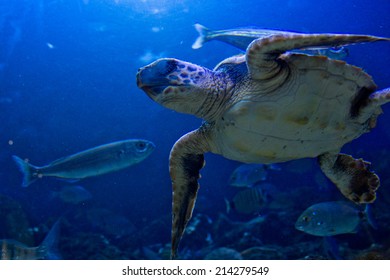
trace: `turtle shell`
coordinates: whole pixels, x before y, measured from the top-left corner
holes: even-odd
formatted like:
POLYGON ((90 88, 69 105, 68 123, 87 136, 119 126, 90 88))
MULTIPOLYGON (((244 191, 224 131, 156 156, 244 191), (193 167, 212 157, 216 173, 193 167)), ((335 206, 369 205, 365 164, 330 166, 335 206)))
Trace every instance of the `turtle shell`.
POLYGON ((297 54, 283 54, 278 60, 282 66, 280 74, 272 79, 259 81, 249 78, 244 57, 235 57, 227 59, 218 65, 215 70, 236 69, 244 77, 241 87, 233 89, 232 103, 226 110, 220 119, 216 121, 213 136, 215 152, 221 154, 227 158, 244 162, 259 162, 266 163, 279 162, 308 157, 315 157, 326 152, 339 150, 345 144, 358 137, 369 130, 380 112, 378 108, 372 108, 368 111, 364 110, 368 102, 369 95, 376 90, 376 86, 371 77, 360 68, 347 64, 342 61, 332 60, 322 56, 312 56, 297 54))

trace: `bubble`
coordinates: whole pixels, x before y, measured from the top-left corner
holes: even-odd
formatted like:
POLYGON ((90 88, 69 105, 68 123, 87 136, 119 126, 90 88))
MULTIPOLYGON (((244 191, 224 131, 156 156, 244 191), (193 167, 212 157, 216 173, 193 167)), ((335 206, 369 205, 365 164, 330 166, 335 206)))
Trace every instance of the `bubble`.
POLYGON ((13 140, 9 140, 8 143, 11 147, 14 143, 14 141, 13 140))
POLYGON ((162 28, 155 26, 156 27, 152 27, 151 31, 152 29, 152 32, 155 32, 156 33, 161 31, 162 29, 162 28))

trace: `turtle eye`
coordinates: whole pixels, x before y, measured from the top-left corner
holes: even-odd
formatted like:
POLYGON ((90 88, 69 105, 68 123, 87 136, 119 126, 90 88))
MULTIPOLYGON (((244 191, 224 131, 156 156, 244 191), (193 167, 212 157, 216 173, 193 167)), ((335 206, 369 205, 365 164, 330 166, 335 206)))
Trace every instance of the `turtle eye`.
POLYGON ((175 60, 171 59, 160 59, 155 65, 156 68, 160 75, 168 75, 172 73, 177 67, 177 63, 175 60))
POLYGON ((166 64, 166 69, 167 73, 171 73, 172 71, 176 70, 177 66, 177 62, 174 60, 168 60, 166 64))
POLYGON ((303 222, 310 222, 311 218, 309 216, 305 216, 302 218, 303 222))

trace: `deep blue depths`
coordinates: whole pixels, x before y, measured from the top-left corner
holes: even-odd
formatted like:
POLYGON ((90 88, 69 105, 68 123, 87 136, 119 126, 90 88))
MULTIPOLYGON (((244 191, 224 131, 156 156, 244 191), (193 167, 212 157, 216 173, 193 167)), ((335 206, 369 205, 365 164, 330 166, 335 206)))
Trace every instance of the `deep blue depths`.
MULTIPOLYGON (((55 219, 69 211, 69 205, 59 203, 50 198, 50 192, 65 183, 52 179, 41 180, 25 189, 20 188, 21 176, 11 158, 13 154, 29 159, 33 164, 42 165, 60 157, 108 142, 129 138, 144 138, 154 142, 158 148, 147 160, 129 169, 99 177, 84 180, 79 183, 92 193, 94 199, 83 207, 101 207, 123 215, 139 229, 163 216, 170 216, 171 189, 168 171, 168 155, 173 144, 183 134, 200 126, 201 120, 165 109, 152 102, 135 84, 135 75, 138 68, 161 56, 179 58, 211 68, 224 58, 237 53, 234 48, 219 42, 208 43, 199 51, 190 48, 197 35, 192 25, 197 22, 214 29, 223 29, 244 26, 255 26, 307 32, 362 33, 390 37, 389 13, 390 2, 386 0, 371 1, 367 0, 352 1, 252 0, 239 1, 109 0, 16 0, 10 1, 0 0, 0 193, 11 197, 18 201, 27 213, 31 226, 55 219)), ((228 177, 238 163, 210 154, 206 158, 207 164, 202 173, 200 197, 194 213, 203 212, 211 216, 224 211, 224 197, 231 197, 232 190, 227 186, 228 177)), ((376 43, 351 47, 351 55, 347 58, 348 62, 362 67, 373 76, 379 88, 390 87, 390 43, 376 43)), ((385 114, 379 118, 378 127, 372 132, 345 146, 344 151, 373 162, 373 168, 387 162, 389 134, 390 107, 384 106, 385 114)), ((279 176, 272 181, 285 191, 299 191, 300 186, 311 184, 310 173, 294 178, 279 176)), ((304 205, 296 204, 297 214, 311 203, 321 202, 321 191, 316 185, 301 195, 316 198, 304 205)), ((160 233, 161 243, 170 242, 169 224, 168 230, 160 233)), ((384 165, 377 173, 383 178, 390 170, 390 166, 384 165)), ((387 186, 383 183, 379 195, 387 186)), ((234 218, 244 220, 249 218, 238 216, 234 218)))

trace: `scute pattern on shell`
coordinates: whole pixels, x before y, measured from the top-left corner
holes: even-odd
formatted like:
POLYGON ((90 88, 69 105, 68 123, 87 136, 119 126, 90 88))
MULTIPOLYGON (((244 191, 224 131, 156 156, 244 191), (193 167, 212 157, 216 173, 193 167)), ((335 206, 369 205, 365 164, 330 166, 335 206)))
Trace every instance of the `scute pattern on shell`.
POLYGON ((251 81, 251 90, 236 93, 234 104, 230 107, 216 124, 216 132, 212 135, 217 142, 218 152, 229 158, 246 162, 263 162, 267 163, 290 160, 305 157, 314 157, 331 150, 336 150, 370 129, 368 124, 373 111, 358 117, 356 113, 368 100, 368 96, 377 88, 372 78, 361 69, 343 62, 329 59, 325 57, 314 57, 297 54, 287 54, 280 58, 285 60, 289 68, 289 78, 283 83, 279 84, 277 79, 270 80, 278 87, 273 88, 262 81, 251 81), (244 134, 245 141, 241 140, 244 134), (363 89, 364 95, 360 95, 363 89))

